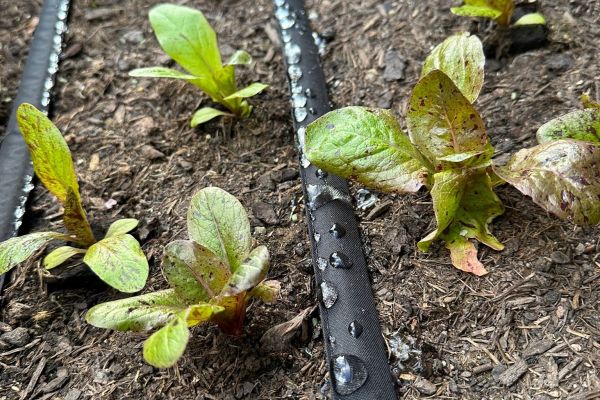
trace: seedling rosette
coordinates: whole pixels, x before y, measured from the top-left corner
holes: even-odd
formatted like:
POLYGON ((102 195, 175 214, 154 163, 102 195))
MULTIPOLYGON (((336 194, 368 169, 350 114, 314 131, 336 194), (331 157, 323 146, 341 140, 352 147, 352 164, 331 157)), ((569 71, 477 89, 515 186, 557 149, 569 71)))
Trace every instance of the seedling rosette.
POLYGON ((330 112, 307 126, 305 149, 308 159, 318 167, 381 191, 411 194, 426 186, 432 197, 437 227, 417 244, 420 250, 427 251, 434 240, 442 239, 450 252, 452 264, 459 269, 479 275, 488 273, 477 257, 476 240, 496 250, 502 250, 503 246, 491 233, 489 223, 504 212, 504 206, 493 190, 496 185, 507 182, 530 197, 544 209, 577 224, 597 224, 600 220, 600 150, 592 143, 585 141, 600 133, 598 109, 589 109, 557 119, 542 127, 538 133, 544 143, 519 152, 504 166, 494 165, 492 158, 494 150, 489 141, 484 122, 474 105, 483 84, 485 59, 481 43, 477 37, 459 33, 449 38, 435 48, 425 61, 420 79, 411 96, 406 117, 408 134, 404 133, 391 111, 358 107, 348 107, 330 112))
POLYGON ((196 111, 191 120, 191 126, 194 127, 219 116, 234 115, 240 118, 244 118, 250 115, 252 108, 246 99, 256 95, 269 86, 256 82, 238 91, 235 74, 235 65, 246 65, 252 63, 252 57, 246 51, 237 50, 223 66, 220 54, 216 34, 204 16, 200 11, 188 7, 169 4, 161 4, 151 9, 149 13, 150 23, 162 49, 187 72, 164 67, 154 67, 135 69, 128 74, 133 77, 146 77, 180 79, 189 82, 209 95, 213 101, 221 104, 231 112, 227 112, 206 106, 196 111))
POLYGON ((264 281, 269 268, 269 254, 265 245, 253 248, 249 221, 242 205, 235 197, 221 189, 210 187, 201 190, 193 196, 187 217, 187 224, 189 240, 178 240, 166 245, 162 263, 163 273, 170 285, 169 289, 101 304, 90 309, 86 316, 87 321, 97 327, 129 331, 143 331, 160 328, 145 341, 143 353, 145 360, 152 365, 161 368, 170 367, 180 358, 186 348, 190 333, 188 328, 209 321, 216 323, 224 332, 235 335, 241 334, 248 300, 254 296, 266 302, 275 301, 279 288, 279 281, 264 281))
POLYGON ((69 149, 61 133, 46 116, 32 105, 24 103, 20 105, 17 111, 17 120, 19 128, 29 149, 35 172, 37 176, 50 193, 54 195, 64 208, 63 220, 67 233, 53 232, 38 232, 12 238, 0 244, 0 275, 36 254, 39 250, 54 240, 69 242, 74 246, 61 246, 49 253, 44 259, 45 269, 55 268, 76 255, 83 255, 83 262, 101 279, 113 288, 125 292, 135 292, 141 290, 145 284, 149 271, 148 263, 137 240, 129 234, 137 226, 138 221, 134 219, 123 219, 115 221, 108 229, 104 238, 98 241, 93 233, 82 205, 74 167, 69 149))

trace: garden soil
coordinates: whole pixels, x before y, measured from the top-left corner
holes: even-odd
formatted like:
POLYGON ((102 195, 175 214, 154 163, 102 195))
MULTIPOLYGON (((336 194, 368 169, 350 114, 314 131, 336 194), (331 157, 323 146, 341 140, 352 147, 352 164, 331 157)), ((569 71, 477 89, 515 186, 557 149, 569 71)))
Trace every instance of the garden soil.
MULTIPOLYGON (((59 74, 53 116, 71 147, 88 216, 100 231, 117 218, 134 217, 142 221, 137 232, 151 265, 151 277, 144 292, 167 288, 159 268, 162 250, 169 241, 186 238, 185 217, 191 195, 205 186, 219 186, 237 196, 249 211, 255 242, 267 245, 273 257, 269 277, 282 281, 281 297, 275 305, 251 303, 242 337, 225 336, 213 325, 196 326, 184 357, 173 369, 159 370, 144 363, 140 352, 147 333, 119 333, 95 328, 84 323, 85 312, 96 303, 124 297, 87 277, 50 285, 38 262, 26 263, 14 271, 5 291, 0 312, 0 331, 11 332, 12 343, 0 343, 0 399, 323 399, 330 393, 318 318, 302 198, 285 77, 270 1, 180 1, 203 11, 218 33, 223 54, 242 48, 253 54, 254 64, 237 70, 240 83, 259 81, 272 85, 253 100, 253 117, 240 121, 218 119, 195 129, 189 128, 189 116, 201 105, 211 105, 206 96, 183 82, 128 78, 129 69, 154 65, 173 66, 158 46, 147 21, 147 11, 157 1, 73 0, 70 26, 59 74), (269 336, 268 346, 261 345, 261 337, 272 327, 303 313, 307 316, 292 335, 269 336)), ((600 299, 599 228, 579 228, 550 216, 515 190, 504 186, 498 190, 507 212, 493 223, 493 232, 507 247, 500 253, 479 245, 480 258, 490 273, 481 279, 451 268, 447 251, 439 245, 426 255, 417 251, 416 242, 435 227, 430 200, 425 191, 414 195, 387 195, 373 192, 378 201, 358 213, 392 370, 399 382, 398 398, 510 399, 591 399, 600 398, 600 299)), ((492 27, 450 15, 451 1, 359 1, 325 0, 308 3, 313 27, 328 41, 322 61, 334 106, 357 105, 391 108, 402 121, 412 86, 417 82, 421 64, 431 48, 450 34, 468 29, 489 40, 494 34, 492 27)), ((520 148, 535 145, 535 130, 546 121, 580 107, 579 95, 587 90, 595 98, 600 97, 600 61, 596 55, 600 26, 600 1, 560 0, 540 4, 550 28, 549 45, 519 55, 500 53, 487 61, 486 82, 477 104, 501 160, 520 148)), ((0 130, 5 126, 41 1, 0 1, 5 17, 0 23, 0 130)), ((61 229, 61 209, 42 187, 36 187, 29 206, 27 229, 61 229)))

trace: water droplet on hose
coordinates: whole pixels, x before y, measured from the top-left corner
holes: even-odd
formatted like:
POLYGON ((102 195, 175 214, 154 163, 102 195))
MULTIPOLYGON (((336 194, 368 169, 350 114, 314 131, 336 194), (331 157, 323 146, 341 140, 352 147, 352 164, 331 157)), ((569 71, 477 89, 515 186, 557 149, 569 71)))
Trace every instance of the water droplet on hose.
POLYGON ((328 175, 329 174, 325 171, 321 169, 317 169, 315 173, 316 177, 320 179, 325 179, 328 175))
POLYGON ((293 85, 297 84, 299 80, 302 76, 302 72, 301 68, 297 65, 290 65, 288 68, 288 73, 289 77, 292 82, 293 85))
POLYGON ((316 110, 312 107, 310 107, 309 110, 310 113, 314 115, 315 113, 316 115, 316 110))
POLYGON ((334 357, 333 364, 334 387, 337 393, 341 395, 348 395, 354 392, 364 385, 368 376, 367 370, 365 364, 358 357, 351 355, 339 355, 334 357))
POLYGON ((294 109, 294 113, 295 119, 299 122, 301 122, 305 120, 307 116, 307 111, 305 107, 299 107, 294 109))
POLYGON ((326 269, 327 265, 327 260, 321 257, 320 257, 318 258, 317 259, 317 267, 322 271, 324 271, 326 269))
POLYGON ((309 210, 315 210, 334 200, 340 200, 344 202, 350 203, 350 197, 346 194, 335 188, 331 186, 322 184, 317 185, 307 184, 308 204, 309 210))
POLYGON ((305 95, 310 98, 314 97, 314 94, 313 94, 311 89, 310 88, 306 88, 308 89, 305 89, 305 95))
POLYGON ((357 207, 364 210, 372 206, 376 203, 378 199, 376 195, 365 189, 359 189, 356 194, 357 207))
POLYGON ((353 321, 349 324, 348 329, 349 333, 355 338, 359 338, 361 335, 363 331, 363 326, 357 321, 353 321))
POLYGON ((341 252, 335 252, 330 255, 329 260, 330 265, 335 268, 343 269, 347 269, 351 268, 353 264, 351 260, 350 260, 348 256, 341 252))
POLYGON ((332 347, 335 346, 336 342, 336 341, 335 337, 331 336, 329 336, 329 341, 332 347))
POLYGON ((284 47, 284 51, 286 58, 287 63, 290 64, 296 64, 300 61, 301 55, 301 50, 299 46, 297 44, 293 43, 287 43, 284 47))
POLYGON ((314 237, 315 242, 317 242, 317 244, 320 240, 321 235, 318 233, 314 233, 313 237, 314 237))
POLYGON ((303 107, 306 105, 307 101, 307 97, 301 94, 294 94, 293 93, 292 98, 293 107, 298 108, 303 107))
POLYGON ((321 290, 322 301, 326 309, 327 308, 331 308, 335 303, 337 301, 338 295, 337 289, 331 284, 325 281, 323 281, 320 286, 321 290))
POLYGON ((346 230, 342 225, 338 223, 334 223, 330 229, 329 228, 329 232, 334 238, 339 239, 345 236, 346 232, 346 230))

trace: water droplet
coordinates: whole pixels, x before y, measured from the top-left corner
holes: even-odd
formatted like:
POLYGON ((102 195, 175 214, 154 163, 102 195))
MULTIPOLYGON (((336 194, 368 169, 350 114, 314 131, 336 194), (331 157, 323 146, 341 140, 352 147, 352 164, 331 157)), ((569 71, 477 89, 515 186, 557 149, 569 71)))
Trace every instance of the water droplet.
POLYGON ((291 40, 292 39, 291 34, 289 31, 284 30, 281 32, 282 40, 285 43, 289 43, 291 40))
POLYGON ((326 44, 324 39, 317 34, 319 33, 313 32, 312 34, 314 42, 318 50, 319 55, 323 56, 325 54, 326 50, 326 44))
POLYGON ((314 233, 313 237, 314 237, 315 242, 317 242, 317 244, 320 240, 321 235, 318 233, 314 233))
POLYGON ((346 232, 346 230, 342 225, 338 223, 334 223, 330 229, 329 228, 329 232, 334 238, 339 239, 345 236, 346 232))
POLYGON ((292 82, 293 85, 297 84, 299 80, 302 76, 302 72, 301 68, 297 65, 290 65, 288 68, 288 73, 289 77, 292 82))
POLYGON ((301 50, 299 46, 297 44, 293 43, 286 43, 284 47, 284 53, 286 57, 286 60, 288 64, 296 64, 300 61, 301 55, 301 50))
POLYGON ((351 268, 353 264, 352 262, 347 255, 343 253, 338 251, 331 254, 329 258, 329 262, 332 267, 337 268, 343 269, 347 269, 351 268))
POLYGON ((306 105, 307 101, 307 97, 301 94, 294 94, 293 93, 292 98, 293 107, 298 108, 304 107, 306 105))
POLYGON ((325 171, 321 169, 317 169, 315 173, 316 177, 320 179, 325 179, 328 175, 329 174, 325 171))
POLYGON ((301 85, 294 84, 292 81, 292 88, 291 90, 292 94, 301 94, 303 89, 301 85))
POLYGON ((285 0, 275 0, 275 4, 277 7, 281 7, 285 4, 285 0))
POLYGON ((310 113, 314 115, 315 113, 316 115, 316 110, 312 107, 310 107, 309 110, 310 113))
POLYGON ((335 126, 333 125, 335 124, 329 123, 326 125, 326 128, 331 130, 334 129, 335 126))
POLYGON ((307 116, 307 111, 305 107, 294 108, 294 113, 295 119, 299 122, 301 122, 305 120, 307 116))
POLYGON ((305 93, 306 96, 310 98, 314 97, 314 94, 313 94, 311 89, 310 88, 306 88, 305 93))
POLYGON ((347 194, 331 186, 323 184, 321 185, 312 185, 307 185, 308 203, 309 210, 315 210, 330 202, 335 200, 339 200, 345 202, 350 203, 350 196, 347 194))
POLYGON ((285 29, 289 29, 293 27, 295 24, 296 20, 294 16, 293 15, 289 15, 291 16, 279 20, 281 28, 285 30, 285 29))
POLYGON ((376 203, 378 199, 376 195, 365 189, 359 189, 356 194, 357 207, 363 210, 372 207, 376 203))
POLYGON ((335 337, 331 336, 329 336, 329 341, 332 347, 335 346, 336 342, 336 341, 335 337))
POLYGON ((326 269, 327 265, 327 260, 321 257, 317 258, 317 266, 319 269, 319 270, 323 271, 326 269))
POLYGON ((341 395, 348 395, 354 392, 364 385, 368 376, 367 370, 365 364, 358 357, 351 355, 339 355, 334 357, 333 364, 334 387, 337 393, 341 395))
POLYGON ((338 295, 337 289, 331 284, 325 281, 323 281, 320 286, 321 290, 322 301, 326 309, 327 308, 331 308, 335 303, 337 301, 338 295))
POLYGON ((353 321, 349 324, 348 329, 349 333, 355 338, 359 338, 361 335, 363 331, 363 326, 357 321, 353 321))

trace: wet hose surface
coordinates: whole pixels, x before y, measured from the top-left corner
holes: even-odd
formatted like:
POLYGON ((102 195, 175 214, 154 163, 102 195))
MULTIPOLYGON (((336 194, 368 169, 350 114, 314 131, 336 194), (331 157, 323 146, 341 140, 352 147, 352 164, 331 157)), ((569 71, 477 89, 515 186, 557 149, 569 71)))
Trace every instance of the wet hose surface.
MULTIPOLYGON (((54 76, 58 69, 59 56, 62 42, 62 35, 65 31, 69 4, 69 0, 45 0, 41 8, 38 25, 32 38, 30 48, 21 78, 21 83, 12 107, 11 114, 5 134, 0 140, 0 242, 15 236, 19 231, 25 211, 25 206, 29 193, 33 188, 33 169, 27 147, 18 129, 16 121, 16 110, 20 104, 26 102, 35 106, 39 109, 47 112, 50 102, 50 92, 54 84, 54 76)), ((0 275, 0 295, 1 295, 6 275, 0 275)))
POLYGON ((347 183, 344 179, 324 172, 311 165, 303 153, 305 129, 308 124, 331 109, 324 77, 320 64, 318 36, 314 35, 309 25, 302 0, 274 0, 276 17, 278 21, 289 85, 292 97, 294 128, 297 134, 309 234, 316 282, 320 292, 320 310, 326 354, 333 390, 332 395, 333 399, 354 400, 379 400, 396 399, 395 385, 390 371, 385 344, 383 340, 357 221, 353 209, 347 183))

